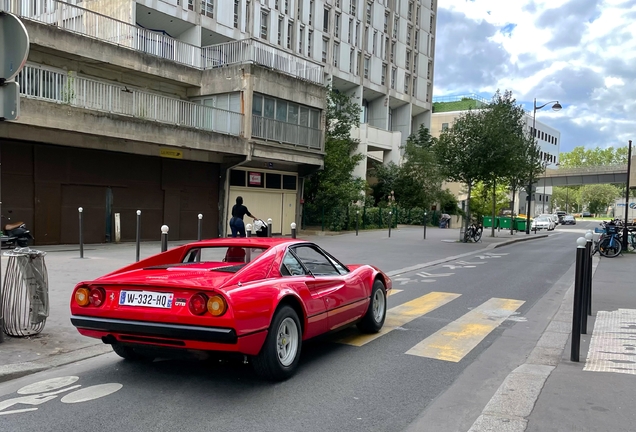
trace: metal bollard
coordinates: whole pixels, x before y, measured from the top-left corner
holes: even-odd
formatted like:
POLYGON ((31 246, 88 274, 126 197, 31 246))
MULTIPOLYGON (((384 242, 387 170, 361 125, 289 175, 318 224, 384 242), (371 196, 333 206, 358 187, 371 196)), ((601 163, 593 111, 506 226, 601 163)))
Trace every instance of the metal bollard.
POLYGON ((268 237, 272 237, 272 220, 273 219, 269 218, 267 220, 267 235, 268 237))
POLYGON ((573 307, 572 335, 571 348, 571 361, 575 362, 579 362, 580 350, 581 326, 583 277, 583 268, 586 239, 583 237, 578 237, 577 242, 575 273, 574 302, 573 307))
POLYGON ((163 252, 167 251, 168 245, 168 236, 169 228, 166 224, 161 227, 161 252, 163 252))
POLYGON ((198 214, 198 232, 197 237, 198 241, 201 241, 202 239, 202 224, 203 214, 198 214))
POLYGON ((294 239, 298 238, 297 237, 296 228, 297 226, 295 222, 292 222, 291 225, 291 237, 294 239))
POLYGON ((392 219, 392 213, 390 210, 389 214, 388 223, 388 236, 390 239, 391 235, 392 219))
POLYGON ((356 210, 356 221, 355 225, 356 229, 356 236, 358 236, 359 230, 359 210, 356 210))
POLYGON ((427 220, 427 212, 424 212, 423 225, 423 239, 426 240, 426 236, 427 220))
POLYGON ((587 239, 587 233, 584 238, 585 238, 586 242, 584 247, 584 251, 582 263, 581 290, 581 334, 587 334, 587 316, 588 304, 590 300, 588 296, 589 294, 587 283, 587 277, 588 267, 591 262, 591 257, 590 253, 591 249, 591 243, 587 239))
POLYGON ((140 232, 141 214, 141 210, 137 210, 136 213, 137 216, 136 221, 136 261, 137 263, 140 259, 140 232))
POLYGON ((79 206, 78 210, 79 216, 79 242, 80 254, 80 258, 84 258, 83 239, 83 208, 79 206))
POLYGON ((586 248, 586 256, 588 259, 588 263, 586 275, 586 279, 587 295, 586 294, 587 302, 587 308, 586 312, 590 317, 592 314, 592 266, 593 260, 591 252, 592 248, 593 240, 593 234, 591 230, 587 230, 589 231, 584 235, 587 241, 586 248))
POLYGON ((252 233, 252 224, 247 224, 245 228, 246 228, 246 235, 247 237, 251 237, 252 233))

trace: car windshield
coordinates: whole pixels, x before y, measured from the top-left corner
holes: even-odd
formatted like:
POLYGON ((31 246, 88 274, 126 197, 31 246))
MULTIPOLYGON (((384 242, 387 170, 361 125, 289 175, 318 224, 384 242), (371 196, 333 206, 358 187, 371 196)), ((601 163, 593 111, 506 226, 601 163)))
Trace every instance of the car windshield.
POLYGON ((575 218, 573 216, 569 215, 563 217, 565 218, 563 219, 572 220, 575 218))
POLYGON ((545 217, 538 217, 536 220, 539 222, 549 222, 550 220, 549 218, 545 217))

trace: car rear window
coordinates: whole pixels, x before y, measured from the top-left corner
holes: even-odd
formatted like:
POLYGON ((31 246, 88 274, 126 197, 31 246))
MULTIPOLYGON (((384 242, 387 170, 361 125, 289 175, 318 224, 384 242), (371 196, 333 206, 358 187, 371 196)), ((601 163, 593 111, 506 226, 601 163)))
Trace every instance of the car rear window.
MULTIPOLYGON (((212 246, 208 247, 194 247, 187 251, 182 263, 226 263, 230 266, 238 264, 245 264, 255 259, 266 250, 266 248, 254 247, 228 246, 212 246)), ((210 270, 218 270, 229 267, 227 266, 213 268, 210 270)))

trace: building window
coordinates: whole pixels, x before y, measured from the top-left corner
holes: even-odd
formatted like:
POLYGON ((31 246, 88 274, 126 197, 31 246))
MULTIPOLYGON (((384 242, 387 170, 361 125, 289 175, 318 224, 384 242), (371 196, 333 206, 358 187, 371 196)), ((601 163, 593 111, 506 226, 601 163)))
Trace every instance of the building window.
POLYGON ((373 36, 373 54, 376 54, 377 48, 377 31, 374 31, 373 36))
POLYGON ((442 131, 447 130, 449 128, 449 124, 447 123, 442 123, 442 131))
POLYGON ((390 57, 390 61, 393 63, 394 62, 396 47, 396 42, 392 42, 391 45, 390 57))
POLYGON ((419 31, 416 30, 415 32, 414 41, 414 49, 417 50, 418 50, 419 44, 419 31))
POLYGON ((339 63, 340 49, 340 44, 338 43, 334 43, 333 56, 333 65, 336 67, 338 67, 339 63))
POLYGON ((369 49, 369 27, 365 27, 364 34, 364 48, 368 53, 369 49))
POLYGON ((383 53, 382 57, 384 61, 385 60, 387 59, 387 55, 389 48, 389 39, 390 38, 386 37, 383 49, 383 53))
POLYGON ((260 37, 264 39, 268 39, 268 27, 269 13, 265 11, 261 11, 261 26, 260 37))
POLYGON ((284 13, 287 14, 289 13, 289 0, 284 0, 284 13))
POLYGON ((409 1, 408 6, 407 15, 407 19, 410 21, 412 21, 413 10, 414 6, 413 1, 409 1))
POLYGON ((287 27, 287 47, 288 49, 292 49, 292 42, 293 26, 293 22, 289 21, 287 27))
POLYGON ((420 6, 418 6, 416 10, 416 16, 415 21, 417 26, 419 26, 420 20, 420 6))
POLYGON ((404 92, 407 96, 409 94, 409 90, 410 86, 411 77, 409 74, 405 74, 404 85, 404 92))
POLYGON ((387 66, 388 65, 384 64, 382 65, 381 76, 381 85, 385 85, 386 80, 387 66))
POLYGON ((418 56, 416 53, 414 56, 413 67, 413 71, 414 75, 417 75, 418 57, 418 56))
POLYGON ((341 3, 340 0, 335 0, 335 7, 339 8, 341 7, 341 3))
POLYGON ((312 25, 313 16, 315 8, 314 6, 315 6, 314 0, 310 0, 309 15, 309 22, 308 20, 309 25, 312 25))
POLYGON ((304 35, 305 27, 301 25, 300 30, 299 37, 298 52, 302 54, 303 50, 304 40, 304 35))
POLYGON ((275 0, 275 9, 278 10, 279 10, 280 4, 279 5, 280 1, 281 0, 275 0))
POLYGON ((201 10, 201 14, 211 18, 214 18, 214 0, 203 0, 201 4, 202 4, 201 10))
POLYGON ((369 72, 370 62, 370 58, 366 56, 365 55, 364 62, 364 78, 369 78, 369 72))
POLYGON ((409 47, 411 44, 411 36, 413 27, 410 25, 408 25, 407 28, 406 42, 409 47))
POLYGON ((385 12, 384 17, 384 27, 383 27, 385 35, 386 34, 388 34, 388 30, 389 16, 389 12, 385 12))
POLYGON ((397 68, 393 67, 391 73, 391 88, 394 89, 396 88, 397 70, 397 68))
POLYGON ((366 23, 370 25, 372 20, 372 3, 367 3, 366 6, 366 23))
POLYGON ((411 68, 411 54, 412 54, 410 50, 407 50, 406 53, 405 66, 407 70, 410 70, 411 68))
POLYGON ((283 35, 283 29, 284 21, 283 17, 279 17, 278 22, 278 28, 277 39, 278 45, 281 45, 282 47, 283 35))
POLYGON ((340 29, 341 15, 337 13, 336 15, 335 13, 334 28, 334 33, 335 37, 340 38, 340 29))
POLYGON ((356 2, 359 0, 351 0, 350 7, 350 14, 355 17, 356 15, 356 2))
POLYGON ((355 50, 352 48, 350 51, 350 65, 349 72, 352 73, 354 72, 355 54, 355 50))
POLYGON ((413 77, 412 90, 412 96, 414 97, 416 96, 417 78, 415 77, 413 77))
POLYGON ((393 29, 393 38, 396 39, 398 35, 399 25, 399 16, 397 15, 396 14, 394 18, 393 29))
POLYGON ((234 2, 233 19, 233 24, 234 28, 239 28, 239 18, 240 2, 239 0, 235 0, 234 2))
POLYGON ((360 29, 360 21, 356 22, 355 37, 355 45, 356 47, 360 47, 359 43, 360 29))
POLYGON ((324 38, 323 37, 322 56, 321 58, 323 63, 327 63, 328 45, 329 40, 324 38))
POLYGON ((347 42, 350 43, 352 42, 353 38, 353 32, 354 28, 353 19, 349 19, 348 39, 347 42))
POLYGON ((361 52, 358 52, 357 55, 356 68, 355 75, 358 76, 359 74, 359 68, 361 61, 361 52))
POLYGON ((312 48, 313 34, 313 30, 309 30, 308 33, 308 37, 307 54, 310 58, 312 55, 312 48))
POLYGON ((331 11, 327 8, 324 9, 323 22, 323 30, 324 32, 328 32, 329 30, 329 11, 331 11))

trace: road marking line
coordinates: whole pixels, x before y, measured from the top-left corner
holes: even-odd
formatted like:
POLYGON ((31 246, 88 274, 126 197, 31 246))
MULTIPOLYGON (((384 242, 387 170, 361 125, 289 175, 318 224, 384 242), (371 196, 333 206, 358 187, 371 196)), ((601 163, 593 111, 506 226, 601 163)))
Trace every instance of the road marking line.
POLYGON ((458 362, 473 349, 490 333, 518 309, 525 302, 519 300, 492 298, 446 326, 422 341, 406 352, 406 354, 454 362, 458 362))
POLYGON ((390 296, 394 295, 403 291, 404 290, 396 289, 391 289, 391 290, 388 295, 389 296, 390 296))
POLYGON ((337 341, 341 343, 356 346, 362 346, 408 323, 413 320, 430 312, 440 307, 461 296, 461 294, 438 292, 432 292, 423 296, 392 308, 387 311, 385 322, 381 331, 374 334, 354 334, 337 341))

